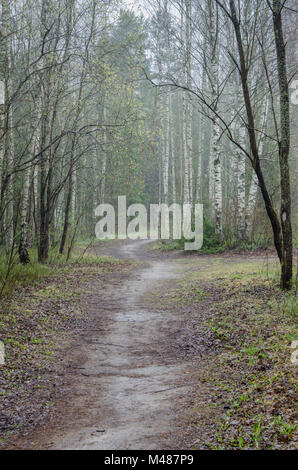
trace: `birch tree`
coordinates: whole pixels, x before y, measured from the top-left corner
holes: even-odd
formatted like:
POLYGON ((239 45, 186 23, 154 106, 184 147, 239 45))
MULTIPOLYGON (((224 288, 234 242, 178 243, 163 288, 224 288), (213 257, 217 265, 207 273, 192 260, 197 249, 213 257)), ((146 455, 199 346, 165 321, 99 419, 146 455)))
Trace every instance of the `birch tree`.
MULTIPOLYGON (((252 236, 253 220, 256 205, 258 186, 258 181, 257 176, 253 171, 249 187, 248 198, 247 202, 245 225, 246 226, 245 231, 246 239, 250 240, 252 236)), ((259 153, 261 156, 263 155, 265 139, 266 127, 267 118, 268 110, 268 96, 265 96, 262 107, 261 118, 261 126, 260 128, 261 132, 259 140, 259 153)))
POLYGON ((289 169, 288 163, 290 139, 289 116, 289 96, 286 63, 285 43, 283 38, 282 17, 282 3, 278 0, 274 0, 271 6, 276 48, 276 56, 278 68, 280 99, 280 136, 277 137, 280 167, 280 181, 281 195, 280 218, 279 219, 268 190, 261 165, 257 139, 255 121, 248 79, 250 64, 248 60, 247 54, 249 50, 245 48, 243 43, 240 17, 235 4, 234 0, 229 0, 229 11, 221 1, 215 0, 232 22, 234 28, 238 51, 239 59, 238 69, 240 76, 247 117, 247 126, 249 135, 252 166, 257 176, 259 185, 272 228, 275 247, 281 264, 281 285, 283 289, 289 289, 291 285, 292 273, 292 238, 291 217, 290 215, 291 203, 289 169))
MULTIPOLYGON (((221 171, 220 148, 220 134, 219 119, 217 114, 214 114, 212 121, 212 128, 211 145, 210 160, 209 183, 209 190, 210 198, 214 205, 215 227, 215 231, 221 241, 223 239, 222 222, 222 188, 221 171)), ((212 0, 208 0, 208 11, 210 23, 210 58, 211 62, 210 71, 211 101, 214 110, 217 111, 218 91, 218 78, 219 50, 218 46, 219 24, 218 7, 212 0)))
MULTIPOLYGON (((192 197, 192 111, 188 93, 184 92, 182 96, 182 133, 183 149, 184 165, 183 198, 183 202, 187 204, 191 203, 192 197)), ((191 24, 190 26, 191 18, 191 4, 189 0, 185 1, 185 11, 184 9, 184 5, 181 5, 181 31, 180 35, 182 55, 182 69, 183 85, 185 89, 189 86, 191 79, 191 24)))
POLYGON ((2 199, 4 196, 4 192, 6 189, 6 219, 5 232, 6 244, 9 249, 13 244, 13 185, 12 178, 14 146, 13 124, 12 107, 12 87, 11 64, 11 6, 9 0, 2 0, 1 4, 2 10, 2 21, 1 34, 4 80, 4 89, 5 103, 4 116, 3 155, 6 161, 6 176, 4 180, 2 176, 5 185, 2 189, 2 199))

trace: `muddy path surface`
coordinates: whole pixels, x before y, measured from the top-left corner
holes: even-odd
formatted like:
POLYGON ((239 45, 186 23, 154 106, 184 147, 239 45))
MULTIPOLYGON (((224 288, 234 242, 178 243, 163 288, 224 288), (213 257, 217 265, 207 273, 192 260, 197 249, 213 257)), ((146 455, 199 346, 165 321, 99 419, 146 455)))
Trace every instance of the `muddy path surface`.
POLYGON ((86 312, 94 318, 94 329, 83 332, 72 355, 71 364, 68 369, 64 392, 67 399, 58 404, 58 411, 53 419, 20 444, 19 448, 62 449, 101 449, 105 450, 130 449, 171 449, 180 447, 181 426, 179 417, 185 408, 189 389, 188 376, 191 365, 189 361, 177 356, 169 347, 170 338, 183 320, 178 313, 155 308, 151 310, 144 294, 180 276, 175 259, 147 254, 148 244, 147 241, 107 244, 100 252, 120 258, 128 259, 140 263, 130 275, 123 275, 109 283, 103 293, 94 285, 84 300, 86 312))

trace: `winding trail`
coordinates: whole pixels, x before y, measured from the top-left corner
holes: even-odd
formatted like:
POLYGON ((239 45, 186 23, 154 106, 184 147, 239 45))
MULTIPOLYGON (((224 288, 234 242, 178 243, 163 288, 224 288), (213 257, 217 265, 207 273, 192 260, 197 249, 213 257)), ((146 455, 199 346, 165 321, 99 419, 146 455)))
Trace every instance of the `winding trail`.
MULTIPOLYGON (((167 354, 169 336, 174 334, 180 319, 178 313, 153 309, 152 311, 142 296, 162 282, 178 277, 175 261, 166 259, 154 259, 140 265, 134 273, 103 294, 99 292, 94 292, 86 298, 86 307, 91 315, 104 317, 105 321, 102 329, 88 332, 83 343, 76 353, 81 364, 72 371, 70 398, 61 411, 59 420, 41 440, 39 448, 56 449, 101 449, 105 450, 130 449, 176 449, 179 430, 177 414, 188 392, 187 375, 189 364, 171 354, 167 354)), ((139 241, 110 246, 114 256, 132 260, 143 260, 147 241, 139 241)))

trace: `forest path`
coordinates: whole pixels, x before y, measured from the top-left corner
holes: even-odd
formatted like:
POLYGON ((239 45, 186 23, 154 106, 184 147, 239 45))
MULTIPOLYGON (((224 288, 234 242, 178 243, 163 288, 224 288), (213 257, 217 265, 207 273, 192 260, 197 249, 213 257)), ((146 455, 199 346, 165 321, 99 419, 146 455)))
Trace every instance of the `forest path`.
POLYGON ((116 257, 137 261, 143 260, 135 272, 103 292, 94 292, 85 298, 85 306, 87 313, 95 317, 100 328, 86 333, 74 354, 73 364, 65 395, 69 399, 61 408, 59 417, 45 432, 38 433, 38 448, 63 449, 101 449, 106 450, 129 449, 165 449, 176 448, 179 437, 177 414, 187 396, 188 388, 187 377, 190 364, 171 353, 168 354, 170 335, 174 335, 181 320, 178 313, 153 309, 144 298, 144 293, 154 291, 155 286, 160 288, 161 283, 177 277, 175 259, 150 257, 146 252, 147 240, 121 243, 107 243, 103 251, 116 257))

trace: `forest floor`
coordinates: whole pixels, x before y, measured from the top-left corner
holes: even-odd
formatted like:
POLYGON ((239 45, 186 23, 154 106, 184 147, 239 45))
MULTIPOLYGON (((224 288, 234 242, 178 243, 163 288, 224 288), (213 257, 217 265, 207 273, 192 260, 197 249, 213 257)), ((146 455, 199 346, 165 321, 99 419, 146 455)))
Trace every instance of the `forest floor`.
POLYGON ((284 294, 279 290, 275 273, 278 265, 273 255, 223 253, 219 255, 198 255, 181 252, 162 252, 148 241, 104 243, 93 249, 101 262, 65 269, 33 286, 21 287, 2 306, 3 313, 0 322, 0 334, 6 345, 6 365, 1 368, 0 397, 0 428, 2 449, 261 449, 293 449, 297 444, 295 421, 295 366, 291 361, 293 340, 297 339, 297 305, 294 293, 284 294))

